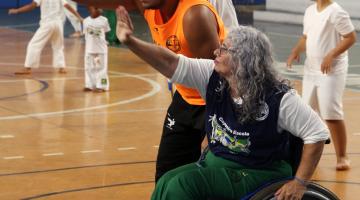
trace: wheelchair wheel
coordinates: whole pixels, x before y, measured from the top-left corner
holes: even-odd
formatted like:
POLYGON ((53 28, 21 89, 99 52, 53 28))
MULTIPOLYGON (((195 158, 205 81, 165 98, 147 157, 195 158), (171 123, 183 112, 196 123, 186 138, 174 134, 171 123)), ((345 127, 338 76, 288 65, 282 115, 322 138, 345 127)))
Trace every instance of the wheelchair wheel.
MULTIPOLYGON (((320 185, 313 182, 311 182, 307 187, 307 189, 303 196, 302 200, 340 200, 334 193, 320 185)), ((281 181, 270 185, 261 190, 251 197, 249 200, 275 200, 274 195, 275 192, 283 185, 288 181, 281 181)))

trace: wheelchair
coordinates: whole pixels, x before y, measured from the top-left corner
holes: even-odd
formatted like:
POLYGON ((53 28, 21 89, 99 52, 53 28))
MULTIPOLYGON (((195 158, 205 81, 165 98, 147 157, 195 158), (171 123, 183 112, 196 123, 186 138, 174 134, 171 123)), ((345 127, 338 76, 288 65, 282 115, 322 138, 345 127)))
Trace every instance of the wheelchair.
MULTIPOLYGON (((289 177, 280 180, 276 180, 268 183, 266 183, 254 191, 241 198, 240 200, 276 200, 276 197, 274 195, 277 190, 281 188, 284 184, 293 179, 293 177, 289 177)), ((322 186, 314 182, 310 181, 304 194, 301 200, 340 200, 334 193, 322 186)), ((288 157, 286 160, 291 166, 293 170, 293 176, 295 174, 300 162, 303 148, 303 141, 299 138, 296 137, 289 133, 287 133, 289 137, 288 143, 289 153, 288 157)), ((211 198, 207 200, 226 200, 224 199, 211 198)), ((324 144, 329 144, 331 140, 327 140, 324 144)))

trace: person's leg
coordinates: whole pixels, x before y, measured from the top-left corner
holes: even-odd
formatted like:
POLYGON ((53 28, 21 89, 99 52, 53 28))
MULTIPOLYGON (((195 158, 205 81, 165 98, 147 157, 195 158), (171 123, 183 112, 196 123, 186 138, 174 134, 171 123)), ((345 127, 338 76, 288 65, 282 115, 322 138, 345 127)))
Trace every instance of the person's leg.
POLYGON ((53 67, 57 68, 59 73, 63 73, 62 74, 66 73, 65 66, 64 47, 64 46, 63 25, 59 22, 52 22, 53 29, 53 33, 51 39, 51 43, 53 54, 53 67))
POLYGON ((315 83, 316 83, 316 77, 314 76, 304 75, 303 81, 302 84, 302 100, 309 105, 316 111, 319 112, 318 102, 317 95, 317 87, 315 83))
POLYGON ((108 70, 107 64, 108 66, 107 60, 108 62, 108 55, 106 54, 98 54, 98 58, 95 60, 96 66, 95 70, 96 72, 96 89, 103 92, 109 90, 109 83, 108 72, 107 68, 108 70))
POLYGON ((337 158, 336 170, 348 170, 350 167, 350 161, 348 157, 346 152, 347 144, 347 136, 346 129, 344 121, 344 117, 342 101, 343 92, 345 88, 346 74, 341 74, 337 75, 332 75, 324 76, 322 80, 321 85, 319 88, 319 98, 321 115, 326 122, 328 127, 330 131, 336 154, 337 158))
POLYGON ((84 66, 85 84, 84 91, 93 91, 91 90, 95 89, 95 83, 92 82, 93 77, 92 72, 93 74, 92 69, 95 67, 93 66, 94 62, 93 63, 94 57, 92 54, 85 53, 84 62, 84 66))
POLYGON ((336 154, 337 159, 336 170, 346 170, 350 169, 350 161, 347 155, 347 140, 346 129, 345 124, 343 120, 326 120, 326 122, 330 131, 336 154))
POLYGON ((31 72, 31 68, 38 68, 40 64, 41 53, 48 40, 50 39, 52 32, 51 27, 47 24, 42 24, 35 33, 31 40, 30 41, 27 47, 27 51, 24 66, 26 68, 20 71, 14 73, 17 75, 28 74, 32 73, 31 72))
POLYGON ((205 106, 195 106, 187 104, 182 98, 179 93, 175 92, 171 105, 169 106, 167 114, 165 118, 157 159, 155 179, 156 181, 166 172, 177 167, 196 161, 200 157, 201 151, 201 143, 205 135, 204 126, 204 122, 205 106))

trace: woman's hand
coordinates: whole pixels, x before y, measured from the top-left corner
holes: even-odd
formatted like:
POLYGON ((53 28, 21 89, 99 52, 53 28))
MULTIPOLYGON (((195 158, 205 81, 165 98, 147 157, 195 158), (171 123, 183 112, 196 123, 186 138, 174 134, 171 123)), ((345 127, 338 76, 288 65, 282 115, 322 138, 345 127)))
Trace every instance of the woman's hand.
POLYGON ((301 200, 302 197, 306 190, 306 186, 296 180, 291 180, 280 188, 275 194, 276 198, 276 200, 301 200))
POLYGON ((129 39, 129 37, 133 34, 133 30, 134 28, 131 20, 128 13, 124 7, 123 6, 119 6, 116 10, 117 20, 116 34, 120 42, 126 44, 126 43, 129 39))

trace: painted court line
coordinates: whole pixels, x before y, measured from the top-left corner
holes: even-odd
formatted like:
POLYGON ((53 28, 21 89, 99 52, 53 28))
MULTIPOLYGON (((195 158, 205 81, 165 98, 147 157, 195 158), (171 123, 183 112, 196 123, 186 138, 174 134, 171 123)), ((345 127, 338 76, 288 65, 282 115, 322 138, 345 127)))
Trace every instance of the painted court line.
POLYGON ((61 156, 65 154, 62 152, 56 152, 58 153, 53 153, 41 154, 46 157, 51 156, 61 156))
POLYGON ((10 135, 0 135, 0 138, 3 139, 13 138, 16 136, 10 135))
MULTIPOLYGON (((21 115, 9 116, 0 117, 0 120, 8 120, 21 119, 33 117, 44 117, 56 115, 60 115, 78 112, 88 111, 93 110, 112 107, 116 106, 130 103, 138 101, 145 99, 154 95, 160 91, 161 87, 157 82, 147 78, 136 75, 112 71, 108 71, 108 73, 111 73, 115 75, 121 76, 128 77, 141 80, 148 83, 148 84, 152 86, 152 89, 146 93, 133 98, 115 102, 114 103, 106 104, 90 107, 74 109, 64 110, 52 112, 34 113, 21 115)), ((66 68, 76 68, 74 67, 70 67, 70 66, 66 68)), ((5 63, 0 63, 0 64, 4 64, 5 63)))
POLYGON ((119 148, 116 150, 121 151, 134 150, 137 148, 133 147, 122 147, 124 148, 119 148))
POLYGON ((360 136, 360 132, 356 132, 358 133, 353 133, 353 135, 358 136, 360 136))
POLYGON ((152 146, 155 148, 159 148, 159 146, 157 145, 152 146))
POLYGON ((8 157, 3 157, 3 159, 8 160, 21 159, 25 158, 23 157, 25 156, 12 156, 8 157))
POLYGON ((102 151, 100 150, 84 150, 86 151, 82 151, 80 152, 84 154, 91 153, 97 153, 102 151))

